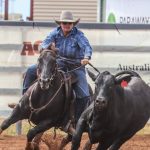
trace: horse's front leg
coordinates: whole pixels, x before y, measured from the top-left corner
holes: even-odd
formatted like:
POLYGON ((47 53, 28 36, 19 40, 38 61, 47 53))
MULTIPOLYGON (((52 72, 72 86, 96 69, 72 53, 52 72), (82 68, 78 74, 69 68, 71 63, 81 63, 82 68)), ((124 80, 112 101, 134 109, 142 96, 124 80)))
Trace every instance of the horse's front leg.
POLYGON ((86 123, 83 117, 81 116, 79 120, 78 121, 76 128, 76 130, 73 136, 72 141, 72 145, 71 150, 78 150, 79 146, 80 148, 80 143, 82 135, 85 130, 86 126, 86 123))
POLYGON ((50 120, 47 120, 43 121, 33 128, 28 131, 27 137, 27 141, 25 150, 39 150, 39 145, 35 143, 34 142, 33 138, 38 134, 40 135, 40 133, 42 133, 51 128, 52 126, 52 121, 50 120), (33 144, 32 142, 33 139, 33 144))
POLYGON ((24 119, 24 116, 21 111, 20 105, 18 104, 13 110, 10 117, 9 117, 3 121, 0 127, 0 134, 11 125, 15 123, 20 120, 24 119))

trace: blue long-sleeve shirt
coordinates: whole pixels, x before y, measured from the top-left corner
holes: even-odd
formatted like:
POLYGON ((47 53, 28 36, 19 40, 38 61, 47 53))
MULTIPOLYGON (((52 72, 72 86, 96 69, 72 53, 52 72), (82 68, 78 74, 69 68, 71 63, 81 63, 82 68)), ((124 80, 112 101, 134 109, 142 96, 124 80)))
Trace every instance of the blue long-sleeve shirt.
POLYGON ((42 41, 41 47, 44 49, 48 48, 51 44, 53 41, 55 44, 56 48, 60 49, 59 50, 59 52, 58 52, 60 56, 72 59, 80 60, 79 61, 84 58, 89 58, 90 60, 92 53, 92 49, 87 38, 84 36, 83 32, 82 32, 75 27, 73 27, 73 28, 67 37, 64 36, 62 31, 61 27, 57 27, 51 32, 49 34, 43 42, 42 41))

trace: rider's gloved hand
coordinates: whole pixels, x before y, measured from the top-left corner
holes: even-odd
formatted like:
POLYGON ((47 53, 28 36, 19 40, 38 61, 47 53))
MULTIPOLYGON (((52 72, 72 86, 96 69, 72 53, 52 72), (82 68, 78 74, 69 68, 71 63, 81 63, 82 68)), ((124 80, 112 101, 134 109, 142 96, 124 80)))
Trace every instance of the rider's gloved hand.
POLYGON ((83 65, 87 65, 89 63, 89 59, 87 58, 85 58, 81 60, 81 64, 83 65))

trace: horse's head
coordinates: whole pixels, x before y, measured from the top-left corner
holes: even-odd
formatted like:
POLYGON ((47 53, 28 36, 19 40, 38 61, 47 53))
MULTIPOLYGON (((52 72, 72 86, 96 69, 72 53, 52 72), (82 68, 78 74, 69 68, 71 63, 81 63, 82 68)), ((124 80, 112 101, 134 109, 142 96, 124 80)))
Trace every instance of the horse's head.
POLYGON ((52 50, 43 50, 38 59, 38 67, 37 69, 38 81, 40 85, 41 89, 45 90, 49 88, 50 85, 52 80, 53 80, 57 70, 56 57, 56 52, 52 50))

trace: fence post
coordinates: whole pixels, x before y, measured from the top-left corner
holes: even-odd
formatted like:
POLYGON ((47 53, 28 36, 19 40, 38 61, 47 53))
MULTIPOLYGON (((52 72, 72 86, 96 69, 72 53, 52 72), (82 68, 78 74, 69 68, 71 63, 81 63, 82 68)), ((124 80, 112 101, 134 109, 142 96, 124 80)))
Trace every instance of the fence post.
POLYGON ((21 135, 22 133, 22 121, 21 120, 17 122, 16 125, 16 131, 17 135, 21 135))

